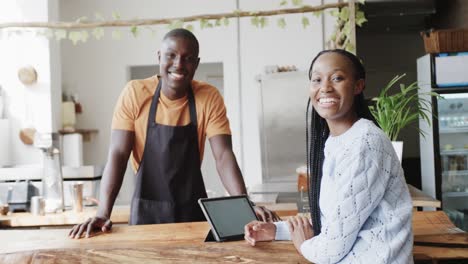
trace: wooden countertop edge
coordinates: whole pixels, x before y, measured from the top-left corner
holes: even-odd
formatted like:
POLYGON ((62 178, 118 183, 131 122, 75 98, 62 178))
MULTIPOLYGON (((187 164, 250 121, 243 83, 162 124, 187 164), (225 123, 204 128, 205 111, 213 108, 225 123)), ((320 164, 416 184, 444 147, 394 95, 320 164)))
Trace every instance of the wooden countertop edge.
MULTIPOLYGON (((4 216, 0 216, 0 227, 30 227, 53 226, 73 225, 84 222, 89 218, 95 216, 97 208, 95 207, 85 207, 84 211, 79 213, 71 211, 66 211, 62 213, 52 214, 47 214, 43 216, 33 215, 29 213, 15 213, 11 215, 4 216)), ((258 204, 264 206, 267 208, 276 212, 281 217, 289 216, 297 214, 297 205, 294 203, 266 204, 262 204, 258 204)), ((128 223, 130 212, 130 206, 115 206, 112 212, 111 219, 114 224, 124 224, 128 223)))

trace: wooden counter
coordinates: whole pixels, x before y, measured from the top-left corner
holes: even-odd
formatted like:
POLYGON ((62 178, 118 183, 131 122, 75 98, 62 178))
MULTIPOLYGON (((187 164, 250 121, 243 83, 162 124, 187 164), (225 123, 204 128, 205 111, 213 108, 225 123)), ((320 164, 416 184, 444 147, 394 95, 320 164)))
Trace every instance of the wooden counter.
POLYGON ((206 222, 170 224, 131 226, 120 226, 114 227, 112 233, 101 234, 90 239, 73 240, 67 237, 68 230, 10 230, 0 231, 0 263, 117 263, 146 263, 150 262, 165 263, 223 263, 227 262, 258 263, 306 263, 308 262, 296 251, 291 241, 270 243, 272 242, 259 243, 257 247, 252 247, 244 241, 218 243, 214 242, 203 242, 209 228, 206 222))
POLYGON ((424 212, 413 212, 413 228, 415 245, 413 248, 414 260, 432 260, 432 263, 437 263, 438 260, 461 259, 468 260, 468 233, 464 232, 453 225, 447 216, 443 211, 435 211, 431 212, 428 211, 424 212), (452 245, 444 247, 440 246, 422 246, 418 245, 418 242, 433 242, 452 243, 452 245), (454 246, 454 244, 458 244, 460 246, 454 246))
MULTIPOLYGON (((83 239, 75 240, 67 237, 69 230, 65 229, 31 230, 0 230, 0 263, 131 263, 155 262, 162 263, 208 263, 239 262, 248 263, 252 262, 267 263, 308 263, 305 259, 298 254, 291 241, 279 241, 259 243, 257 247, 252 247, 241 241, 220 243, 212 242, 203 242, 209 228, 206 222, 169 224, 132 226, 116 226, 111 233, 100 234, 90 239, 83 239)), ((415 241, 428 241, 428 236, 435 235, 450 240, 452 235, 461 238, 461 243, 468 243, 467 235, 453 225, 442 211, 433 212, 414 212, 413 221, 413 228, 415 235, 415 241)), ((430 260, 434 263, 441 259, 468 259, 468 250, 464 248, 450 248, 415 245, 413 251, 416 260, 430 260)))
POLYGON ((414 208, 415 207, 426 207, 441 208, 441 202, 438 200, 426 194, 420 190, 410 184, 408 184, 408 188, 411 196, 412 198, 414 208))

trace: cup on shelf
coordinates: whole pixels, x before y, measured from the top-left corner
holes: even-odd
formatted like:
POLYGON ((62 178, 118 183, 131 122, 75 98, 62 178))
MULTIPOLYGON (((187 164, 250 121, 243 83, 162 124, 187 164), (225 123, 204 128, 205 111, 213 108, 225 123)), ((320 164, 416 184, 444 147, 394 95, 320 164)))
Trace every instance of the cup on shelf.
POLYGON ((71 197, 73 209, 76 212, 82 212, 83 210, 83 183, 75 183, 71 185, 70 186, 71 197))
POLYGON ((31 196, 30 210, 31 214, 36 215, 45 215, 45 201, 44 197, 40 196, 33 196, 32 198, 31 196))

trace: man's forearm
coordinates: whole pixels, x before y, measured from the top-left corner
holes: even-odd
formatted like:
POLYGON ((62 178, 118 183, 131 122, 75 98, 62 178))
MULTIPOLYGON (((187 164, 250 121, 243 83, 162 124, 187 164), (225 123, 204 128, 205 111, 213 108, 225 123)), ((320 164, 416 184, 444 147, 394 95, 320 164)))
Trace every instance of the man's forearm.
POLYGON ((100 194, 99 198, 100 202, 98 208, 97 216, 101 217, 110 218, 113 206, 122 184, 125 172, 127 165, 127 160, 122 158, 117 157, 112 160, 109 160, 104 170, 100 190, 100 194))
POLYGON ((230 195, 234 195, 247 194, 244 181, 240 170, 232 150, 226 149, 222 154, 220 158, 217 162, 217 169, 220 176, 223 184, 226 189, 230 195))

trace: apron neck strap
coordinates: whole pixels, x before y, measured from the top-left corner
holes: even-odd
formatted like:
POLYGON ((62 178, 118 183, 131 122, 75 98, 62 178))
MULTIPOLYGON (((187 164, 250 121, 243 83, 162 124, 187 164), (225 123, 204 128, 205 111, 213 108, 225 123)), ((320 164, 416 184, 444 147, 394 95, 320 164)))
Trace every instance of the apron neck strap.
MULTIPOLYGON (((147 128, 149 129, 149 128, 152 123, 156 123, 156 113, 161 91, 161 86, 162 80, 159 80, 158 83, 156 91, 153 96, 152 102, 151 104, 147 128)), ((192 124, 197 128, 198 128, 198 124, 197 120, 196 109, 195 100, 193 90, 191 84, 187 90, 188 103, 189 103, 190 118, 191 124, 192 124)))

